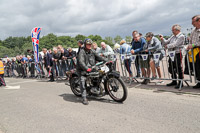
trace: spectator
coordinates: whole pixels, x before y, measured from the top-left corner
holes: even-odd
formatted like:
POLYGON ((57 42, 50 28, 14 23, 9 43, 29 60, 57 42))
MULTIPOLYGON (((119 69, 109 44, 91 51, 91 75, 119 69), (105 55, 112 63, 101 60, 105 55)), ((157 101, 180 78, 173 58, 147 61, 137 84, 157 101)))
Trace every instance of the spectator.
POLYGON ((61 66, 59 62, 59 61, 61 58, 61 53, 59 53, 57 47, 53 47, 53 58, 52 58, 54 65, 55 71, 56 69, 56 74, 57 76, 61 76, 63 74, 59 71, 61 67, 61 66))
POLYGON ((143 34, 141 33, 139 33, 140 37, 143 37, 143 34))
POLYGON ((77 57, 79 53, 82 48, 84 47, 83 42, 84 41, 80 40, 77 42, 78 48, 77 57))
MULTIPOLYGON (((145 39, 140 37, 139 33, 135 33, 134 36, 133 34, 134 40, 132 44, 132 48, 131 53, 133 54, 149 54, 145 52, 142 52, 143 50, 144 45, 146 45, 146 43, 145 39)), ((145 79, 143 80, 142 84, 146 84, 150 82, 150 80, 148 79, 146 79, 150 77, 150 70, 149 59, 147 56, 147 60, 143 60, 141 56, 142 55, 139 55, 139 63, 141 68, 142 74, 145 79)))
POLYGON ((67 50, 63 48, 61 48, 61 52, 62 66, 62 70, 65 75, 67 70, 68 72, 68 66, 67 57, 69 53, 68 50, 67 50))
MULTIPOLYGON (((165 52, 162 48, 161 42, 157 39, 159 38, 154 37, 154 34, 152 32, 148 32, 146 35, 147 45, 148 43, 148 50, 147 48, 146 52, 149 52, 150 56, 150 65, 152 72, 152 77, 153 75, 152 79, 153 79, 157 78, 156 73, 156 69, 159 77, 160 78, 162 78, 161 74, 160 65, 160 60, 162 60, 163 56, 164 58, 165 52), (158 60, 154 59, 153 54, 157 54, 155 53, 160 53, 160 58, 158 60)), ((162 82, 161 80, 160 82, 162 82)))
POLYGON ((10 75, 11 73, 11 67, 12 63, 9 58, 7 58, 6 67, 7 78, 8 77, 12 76, 10 75))
MULTIPOLYGON (((172 77, 172 79, 177 79, 177 75, 175 74, 178 74, 178 78, 181 79, 183 79, 183 71, 181 66, 182 60, 182 55, 181 50, 182 52, 182 46, 184 45, 185 41, 185 37, 181 31, 181 26, 177 24, 176 24, 172 26, 172 31, 173 35, 167 40, 164 39, 162 35, 160 35, 160 38, 166 49, 168 49, 168 51, 174 51, 175 49, 176 55, 175 53, 174 61, 171 60, 171 58, 169 58, 169 66, 168 70, 172 77)), ((166 85, 168 86, 172 86, 175 85, 175 89, 178 89, 180 85, 182 88, 183 84, 183 83, 179 82, 178 85, 176 80, 174 80, 170 83, 166 85)))
POLYGON ((76 51, 73 51, 71 47, 69 49, 68 47, 69 54, 68 55, 68 59, 71 59, 71 61, 69 65, 69 70, 70 70, 74 69, 76 64, 75 65, 76 55, 76 51))
POLYGON ((121 45, 120 48, 120 54, 125 54, 127 57, 124 61, 125 66, 129 74, 129 78, 130 77, 134 76, 132 75, 131 66, 131 57, 130 59, 131 52, 131 48, 128 44, 127 45, 125 40, 121 40, 120 45, 121 45))
POLYGON ((28 60, 29 64, 28 62, 29 66, 28 64, 29 70, 29 71, 31 75, 30 77, 33 77, 31 78, 35 77, 35 70, 34 72, 35 68, 34 57, 33 55, 31 56, 27 56, 28 60))
MULTIPOLYGON (((197 15, 193 17, 192 20, 192 25, 196 28, 191 32, 190 37, 189 44, 187 49, 192 49, 193 47, 194 51, 196 49, 200 50, 200 15, 197 15)), ((195 69, 196 74, 196 78, 199 82, 200 81, 200 54, 199 52, 196 56, 195 69)), ((200 83, 198 82, 193 88, 196 89, 200 89, 200 83)))
POLYGON ((53 55, 51 48, 50 50, 49 48, 48 52, 52 57, 53 55))
POLYGON ((21 55, 21 62, 22 66, 21 69, 23 78, 26 78, 27 76, 27 67, 28 59, 27 56, 26 58, 24 54, 23 57, 21 55))
POLYGON ((97 53, 99 53, 100 49, 97 44, 96 42, 93 42, 92 46, 93 48, 96 52, 97 53))
POLYGON ((48 53, 46 48, 43 48, 42 50, 44 54, 44 60, 46 69, 49 74, 51 73, 52 74, 48 76, 50 76, 50 80, 48 81, 53 82, 54 80, 54 71, 53 64, 52 55, 49 53, 48 53))
MULTIPOLYGON (((141 74, 140 69, 139 61, 139 57, 137 54, 135 61, 135 65, 137 73, 136 77, 140 77, 140 72, 141 74)), ((131 46, 132 44, 132 48, 133 50, 133 46, 135 45, 134 35, 139 33, 137 32, 139 31, 133 31, 132 34, 133 40, 132 38, 131 46)))
POLYGON ((11 62, 12 63, 11 66, 11 71, 13 78, 15 76, 14 69, 16 68, 15 65, 16 60, 13 58, 11 62))
POLYGON ((0 59, 0 88, 3 84, 3 86, 6 86, 4 78, 4 67, 1 57, 0 59))
POLYGON ((99 51, 99 54, 104 57, 110 58, 111 55, 115 53, 114 52, 110 46, 105 44, 105 42, 101 42, 101 47, 99 51))
POLYGON ((117 43, 115 44, 113 49, 114 53, 120 53, 120 45, 117 43))

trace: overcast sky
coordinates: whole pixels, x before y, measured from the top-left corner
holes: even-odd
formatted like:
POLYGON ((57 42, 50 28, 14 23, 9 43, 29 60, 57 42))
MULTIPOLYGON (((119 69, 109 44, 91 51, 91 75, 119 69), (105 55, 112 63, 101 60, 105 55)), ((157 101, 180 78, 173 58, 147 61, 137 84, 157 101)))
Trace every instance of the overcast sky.
POLYGON ((62 35, 67 35, 74 36, 78 34, 88 35, 95 34, 103 36, 101 37, 110 36, 115 37, 117 34, 123 37, 130 36, 133 30, 137 30, 144 34, 150 31, 157 34, 171 35, 171 26, 174 24, 179 24, 182 26, 183 32, 186 32, 186 29, 192 27, 191 22, 191 17, 197 14, 200 14, 200 0, 0 0, 0 39, 2 40, 10 36, 29 36, 33 27, 42 27, 41 35, 46 35, 49 33, 53 33, 59 36, 62 35))

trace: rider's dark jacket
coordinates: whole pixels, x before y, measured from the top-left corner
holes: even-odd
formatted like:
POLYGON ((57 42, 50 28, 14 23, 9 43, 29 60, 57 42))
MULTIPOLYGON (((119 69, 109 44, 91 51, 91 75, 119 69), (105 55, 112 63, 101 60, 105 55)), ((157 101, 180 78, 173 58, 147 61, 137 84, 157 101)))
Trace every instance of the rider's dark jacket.
POLYGON ((88 68, 92 68, 90 67, 95 66, 97 60, 98 61, 106 61, 106 59, 97 54, 94 50, 90 50, 88 51, 83 48, 84 49, 81 49, 78 55, 77 66, 77 71, 81 72, 81 75, 85 75, 88 68))

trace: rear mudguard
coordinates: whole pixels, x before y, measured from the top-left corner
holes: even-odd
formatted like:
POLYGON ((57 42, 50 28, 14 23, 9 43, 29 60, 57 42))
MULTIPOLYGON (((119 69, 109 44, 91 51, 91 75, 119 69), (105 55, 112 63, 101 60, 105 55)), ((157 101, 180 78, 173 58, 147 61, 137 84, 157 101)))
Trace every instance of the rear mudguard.
POLYGON ((72 77, 78 77, 78 73, 76 72, 74 73, 72 73, 72 77))

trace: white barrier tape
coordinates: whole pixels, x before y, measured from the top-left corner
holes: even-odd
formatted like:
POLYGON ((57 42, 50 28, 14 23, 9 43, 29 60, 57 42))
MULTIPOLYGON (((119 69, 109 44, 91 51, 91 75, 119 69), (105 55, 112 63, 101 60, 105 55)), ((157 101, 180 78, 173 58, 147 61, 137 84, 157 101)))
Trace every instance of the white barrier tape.
POLYGON ((175 51, 169 51, 168 53, 171 60, 174 61, 175 53, 175 51))
POLYGON ((142 56, 141 54, 143 61, 146 61, 148 58, 148 54, 143 54, 142 56))
POLYGON ((132 55, 131 58, 131 59, 134 63, 136 59, 136 55, 132 55))
POLYGON ((155 53, 157 54, 153 54, 155 62, 158 62, 160 58, 161 53, 155 53))

